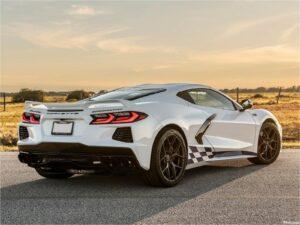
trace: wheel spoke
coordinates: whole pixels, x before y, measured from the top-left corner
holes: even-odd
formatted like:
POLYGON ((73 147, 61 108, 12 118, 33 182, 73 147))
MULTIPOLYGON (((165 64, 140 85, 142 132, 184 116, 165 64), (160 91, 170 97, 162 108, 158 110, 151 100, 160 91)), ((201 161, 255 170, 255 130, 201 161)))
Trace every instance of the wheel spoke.
POLYGON ((183 156, 178 154, 179 153, 176 153, 172 155, 173 160, 176 156, 177 157, 183 159, 185 158, 183 156))
POLYGON ((175 135, 171 135, 167 137, 166 138, 162 144, 160 150, 160 164, 161 172, 165 178, 171 181, 176 180, 180 175, 184 169, 183 166, 186 159, 185 155, 184 157, 185 152, 184 150, 184 146, 181 139, 180 139, 175 135))
POLYGON ((173 153, 177 152, 180 148, 182 146, 178 144, 178 146, 177 144, 174 148, 173 146, 173 153))
POLYGON ((182 169, 181 168, 183 167, 176 164, 174 162, 170 163, 176 168, 182 169))
POLYGON ((271 140, 274 139, 274 138, 276 134, 274 133, 276 132, 272 130, 270 133, 269 137, 271 140))
POLYGON ((269 150, 270 158, 272 158, 275 154, 276 153, 275 148, 273 148, 270 144, 269 146, 269 150))
POLYGON ((258 149, 261 149, 262 145, 263 147, 264 142, 262 140, 258 147, 258 149))
POLYGON ((265 129, 265 136, 268 140, 269 139, 269 135, 270 131, 268 127, 265 129))
POLYGON ((171 180, 171 176, 170 169, 169 163, 166 171, 167 171, 167 178, 171 180))
POLYGON ((174 136, 172 142, 171 143, 173 147, 174 145, 177 140, 176 136, 175 138, 174 136))
POLYGON ((168 163, 166 166, 162 171, 164 173, 168 167, 168 163))
POLYGON ((262 158, 263 156, 264 160, 266 156, 267 158, 268 145, 264 145, 264 147, 261 153, 260 154, 262 158))
POLYGON ((279 150, 280 146, 279 147, 280 142, 278 132, 271 126, 266 126, 260 131, 259 135, 258 150, 259 157, 260 157, 267 162, 275 158, 279 150))
POLYGON ((165 154, 163 157, 162 156, 160 160, 161 162, 166 160, 167 156, 165 154))
POLYGON ((173 176, 172 177, 176 178, 176 171, 175 167, 173 163, 170 164, 170 169, 172 173, 173 176))
POLYGON ((167 139, 169 147, 169 149, 172 145, 172 143, 170 139, 170 138, 167 139))

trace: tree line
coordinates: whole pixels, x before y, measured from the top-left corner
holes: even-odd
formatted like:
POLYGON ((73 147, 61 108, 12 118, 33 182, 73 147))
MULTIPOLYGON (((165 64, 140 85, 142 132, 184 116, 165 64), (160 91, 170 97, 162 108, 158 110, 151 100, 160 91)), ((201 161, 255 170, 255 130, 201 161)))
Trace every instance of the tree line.
MULTIPOLYGON (((270 92, 278 92, 280 88, 281 87, 268 87, 270 88, 262 87, 258 87, 256 88, 251 88, 253 89, 245 88, 239 88, 239 92, 242 93, 253 93, 270 92)), ((300 92, 300 85, 298 86, 293 86, 285 88, 281 88, 281 91, 284 92, 300 92)), ((234 89, 221 89, 221 91, 228 93, 234 93, 236 92, 236 88, 232 88, 234 89)))
MULTIPOLYGON (((59 96, 66 97, 67 102, 68 101, 73 101, 85 99, 90 97, 96 94, 95 92, 90 92, 82 90, 78 90, 67 92, 56 92, 52 91, 48 92, 45 92, 41 90, 32 90, 25 88, 27 89, 21 89, 19 92, 15 93, 11 93, 12 101, 12 102, 16 103, 28 101, 37 101, 41 102, 44 101, 44 97, 47 96, 59 96)), ((107 91, 102 90, 97 93, 98 94, 104 93, 107 91)), ((10 95, 5 95, 8 96, 10 95)))
MULTIPOLYGON (((23 102, 27 100, 34 101, 43 101, 45 96, 59 96, 66 97, 66 101, 81 100, 90 97, 96 94, 102 94, 108 92, 105 90, 101 90, 98 92, 87 91, 83 90, 65 91, 52 91, 32 90, 27 88, 25 88, 16 93, 6 93, 5 92, 6 96, 11 96, 12 98, 12 102, 23 102)), ((239 88, 239 93, 251 93, 272 92, 278 92, 280 88, 278 87, 271 87, 267 88, 263 87, 259 87, 251 89, 247 88, 239 88)), ((282 93, 283 92, 300 92, 300 86, 291 86, 293 87, 281 88, 282 93)), ((226 93, 236 93, 237 89, 236 88, 234 89, 222 89, 221 91, 225 92, 226 93)))

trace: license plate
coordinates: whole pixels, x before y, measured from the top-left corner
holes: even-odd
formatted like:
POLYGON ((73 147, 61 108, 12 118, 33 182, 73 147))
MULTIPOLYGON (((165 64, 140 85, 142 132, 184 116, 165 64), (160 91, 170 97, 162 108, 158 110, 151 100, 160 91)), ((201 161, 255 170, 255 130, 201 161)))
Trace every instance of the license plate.
POLYGON ((72 135, 73 131, 74 122, 57 121, 53 122, 52 133, 51 131, 52 135, 72 135))

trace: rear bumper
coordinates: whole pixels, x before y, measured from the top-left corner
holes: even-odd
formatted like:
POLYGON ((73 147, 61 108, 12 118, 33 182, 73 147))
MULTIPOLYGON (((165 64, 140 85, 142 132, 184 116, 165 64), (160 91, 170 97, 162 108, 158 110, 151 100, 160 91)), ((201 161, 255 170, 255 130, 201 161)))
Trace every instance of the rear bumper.
POLYGON ((78 143, 42 143, 35 145, 19 145, 18 147, 20 152, 18 157, 20 162, 25 163, 32 167, 53 167, 67 169, 78 169, 83 170, 88 169, 92 169, 96 170, 104 167, 109 168, 116 168, 122 166, 129 166, 140 167, 140 166, 133 152, 130 148, 120 147, 110 147, 88 146, 78 143))
POLYGON ((19 137, 18 146, 21 151, 38 152, 44 153, 45 151, 49 151, 48 148, 57 148, 56 142, 57 144, 64 143, 62 144, 71 143, 79 143, 81 144, 70 145, 70 148, 59 145, 59 148, 69 151, 73 149, 83 149, 84 153, 87 151, 97 152, 101 153, 105 149, 114 150, 109 147, 120 148, 130 148, 139 162, 139 164, 143 169, 148 170, 150 166, 152 147, 157 133, 159 129, 157 121, 150 117, 147 119, 130 124, 117 124, 96 126, 88 125, 83 121, 75 121, 74 130, 73 135, 51 135, 52 123, 41 122, 41 124, 32 124, 20 123, 19 126, 27 128, 27 133, 20 132, 19 137), (119 138, 115 137, 118 128, 125 128, 130 126, 132 138, 130 142, 121 138, 125 137, 119 134, 119 138), (55 143, 47 146, 43 143, 55 143))
POLYGON ((133 156, 133 152, 130 148, 122 147, 108 147, 94 146, 90 146, 79 143, 64 143, 44 142, 34 145, 19 145, 18 148, 20 152, 26 152, 36 154, 46 154, 44 155, 51 154, 89 154, 110 155, 123 155, 123 154, 127 155, 131 153, 133 156))

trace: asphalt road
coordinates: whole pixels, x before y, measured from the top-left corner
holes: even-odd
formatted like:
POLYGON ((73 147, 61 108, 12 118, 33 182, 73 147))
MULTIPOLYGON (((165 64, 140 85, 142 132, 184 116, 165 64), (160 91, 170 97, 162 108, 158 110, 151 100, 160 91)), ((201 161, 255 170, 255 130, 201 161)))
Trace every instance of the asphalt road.
POLYGON ((0 153, 1 171, 1 224, 129 224, 133 223, 142 224, 300 224, 299 182, 300 168, 300 150, 283 150, 278 160, 270 166, 264 166, 252 165, 245 160, 241 160, 193 169, 187 172, 183 181, 177 186, 173 188, 156 188, 145 186, 138 176, 133 175, 120 177, 115 176, 79 175, 67 180, 47 180, 36 174, 34 170, 18 162, 16 153, 0 153))

